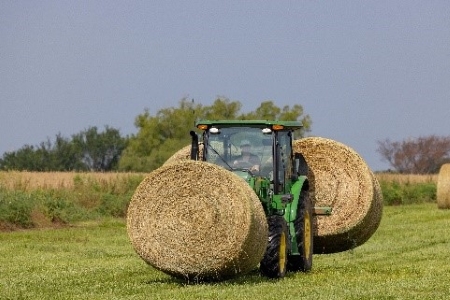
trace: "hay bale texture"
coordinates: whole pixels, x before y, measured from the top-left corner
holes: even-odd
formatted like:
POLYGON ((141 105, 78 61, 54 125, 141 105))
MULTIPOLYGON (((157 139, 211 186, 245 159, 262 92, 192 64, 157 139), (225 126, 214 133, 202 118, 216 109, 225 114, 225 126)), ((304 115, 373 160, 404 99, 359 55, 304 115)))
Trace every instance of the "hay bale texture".
POLYGON ((381 220, 382 210, 382 195, 379 185, 372 172, 359 154, 349 147, 336 141, 319 137, 309 137, 294 141, 294 152, 303 154, 309 166, 310 196, 315 206, 333 207, 331 216, 317 215, 313 218, 314 238, 314 253, 332 253, 344 251, 354 248, 366 242, 378 227, 381 220))
POLYGON ((437 188, 437 205, 439 209, 450 209, 450 164, 446 164, 442 165, 439 171, 438 177, 437 188))
POLYGON ((200 161, 183 160, 165 165, 149 174, 140 184, 132 197, 127 213, 127 229, 130 240, 135 250, 142 259, 152 266, 170 275, 189 280, 219 280, 228 278, 253 270, 263 257, 267 245, 268 235, 268 227, 265 214, 259 199, 247 183, 238 176, 216 165, 200 161))

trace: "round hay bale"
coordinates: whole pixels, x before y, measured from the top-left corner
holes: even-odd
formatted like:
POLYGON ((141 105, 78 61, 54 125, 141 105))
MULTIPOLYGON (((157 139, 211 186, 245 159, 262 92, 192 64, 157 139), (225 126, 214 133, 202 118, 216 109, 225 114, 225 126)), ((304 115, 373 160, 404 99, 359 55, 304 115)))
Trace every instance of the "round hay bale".
MULTIPOLYGON (((169 157, 163 165, 166 165, 175 162, 177 162, 185 160, 190 160, 191 150, 191 144, 189 144, 176 152, 170 157, 169 157)), ((202 158, 203 144, 201 141, 199 144, 199 160, 203 159, 202 158)))
POLYGON ((437 205, 439 209, 449 209, 450 207, 450 163, 447 163, 442 165, 439 171, 438 177, 437 188, 437 205))
POLYGON ((354 238, 358 238, 358 244, 360 245, 366 242, 374 233, 379 226, 382 218, 383 204, 383 197, 381 187, 378 180, 375 175, 371 172, 372 179, 373 185, 373 200, 369 209, 369 213, 368 213, 370 217, 366 217, 358 226, 355 230, 359 234, 354 238))
POLYGON ((134 249, 142 259, 152 266, 170 275, 189 280, 219 280, 229 278, 253 270, 262 259, 267 245, 268 235, 268 226, 263 208, 257 196, 246 182, 238 176, 218 166, 203 161, 182 160, 164 166, 150 173, 140 184, 132 197, 127 213, 127 231, 134 249))
POLYGON ((294 151, 303 154, 309 166, 310 194, 315 207, 333 207, 331 216, 317 215, 313 217, 314 239, 314 253, 332 253, 344 251, 354 248, 366 242, 377 229, 381 219, 382 209, 382 197, 378 182, 374 180, 373 174, 361 156, 348 146, 333 140, 319 137, 310 137, 294 141, 294 151))

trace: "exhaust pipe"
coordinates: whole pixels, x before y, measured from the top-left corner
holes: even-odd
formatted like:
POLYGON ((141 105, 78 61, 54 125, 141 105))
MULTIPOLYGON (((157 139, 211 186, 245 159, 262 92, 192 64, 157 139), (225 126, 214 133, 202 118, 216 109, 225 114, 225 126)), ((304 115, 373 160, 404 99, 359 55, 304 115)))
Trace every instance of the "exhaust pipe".
POLYGON ((190 131, 190 134, 192 138, 191 148, 191 152, 190 156, 191 160, 198 160, 199 156, 199 149, 198 138, 197 134, 193 131, 190 131))

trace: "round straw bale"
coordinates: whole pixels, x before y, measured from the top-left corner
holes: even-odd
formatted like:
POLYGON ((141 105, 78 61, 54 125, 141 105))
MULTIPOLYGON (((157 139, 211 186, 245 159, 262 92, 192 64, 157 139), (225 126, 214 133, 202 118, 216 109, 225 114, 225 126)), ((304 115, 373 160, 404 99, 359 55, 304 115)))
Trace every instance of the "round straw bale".
POLYGON ((183 160, 160 167, 149 174, 140 184, 132 197, 127 214, 127 229, 130 240, 135 250, 142 259, 152 266, 170 275, 189 280, 221 280, 253 270, 262 259, 267 245, 268 235, 268 226, 263 208, 257 196, 246 182, 238 176, 218 166, 202 161, 183 160))
MULTIPOLYGON (((163 165, 166 165, 174 162, 178 162, 184 160, 190 160, 191 150, 191 144, 190 144, 186 146, 185 146, 176 152, 170 157, 169 157, 163 165)), ((202 158, 202 154, 203 144, 201 141, 199 144, 199 157, 200 161, 202 158)))
POLYGON ((450 207, 450 163, 447 163, 442 165, 439 171, 438 177, 437 188, 437 205, 439 209, 449 209, 450 207))
POLYGON ((378 180, 375 175, 371 172, 372 179, 373 185, 373 200, 367 214, 369 217, 364 218, 360 224, 358 224, 358 228, 353 229, 359 234, 354 237, 358 239, 358 245, 361 245, 367 241, 373 234, 379 226, 381 221, 383 208, 383 197, 381 187, 378 180))
POLYGON ((294 141, 294 151, 303 154, 309 166, 310 194, 315 207, 333 207, 331 216, 317 215, 313 217, 314 239, 314 253, 334 253, 352 249, 364 243, 377 229, 381 218, 382 208, 382 196, 378 189, 379 185, 374 179, 373 174, 361 156, 348 146, 333 140, 319 137, 310 137, 294 141))

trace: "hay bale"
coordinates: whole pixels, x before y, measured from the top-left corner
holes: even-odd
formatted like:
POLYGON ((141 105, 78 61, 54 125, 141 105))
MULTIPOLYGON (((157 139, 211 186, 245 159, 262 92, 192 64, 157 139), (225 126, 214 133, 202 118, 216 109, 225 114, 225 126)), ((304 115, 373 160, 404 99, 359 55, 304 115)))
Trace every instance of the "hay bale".
POLYGON ((450 207, 450 163, 449 163, 442 165, 439 171, 438 177, 437 188, 437 205, 439 209, 449 209, 450 207))
MULTIPOLYGON (((169 157, 163 165, 166 165, 171 163, 176 162, 187 160, 190 160, 191 150, 191 144, 189 144, 176 152, 170 157, 169 157)), ((203 144, 201 141, 199 144, 199 160, 201 160, 203 156, 202 154, 203 148, 203 144)))
POLYGON ((150 173, 140 184, 132 197, 127 213, 127 229, 130 240, 135 250, 142 259, 154 267, 173 276, 190 280, 219 280, 245 273, 255 268, 263 257, 267 245, 268 231, 266 217, 259 199, 247 183, 235 174, 215 165, 200 161, 184 160, 168 164, 150 173))
POLYGON ((310 137, 294 141, 294 151, 303 154, 309 166, 310 193, 314 206, 323 206, 332 207, 333 211, 330 216, 317 215, 313 217, 314 239, 314 253, 333 253, 352 249, 366 242, 377 229, 381 219, 382 211, 382 198, 378 182, 374 180, 373 174, 361 156, 348 146, 333 140, 317 137, 310 137))
POLYGON ((373 185, 373 200, 369 209, 368 217, 366 216, 354 231, 358 233, 355 238, 358 238, 358 244, 361 245, 367 241, 373 234, 379 226, 381 221, 383 208, 383 197, 381 187, 378 180, 375 175, 371 172, 372 181, 373 185))

